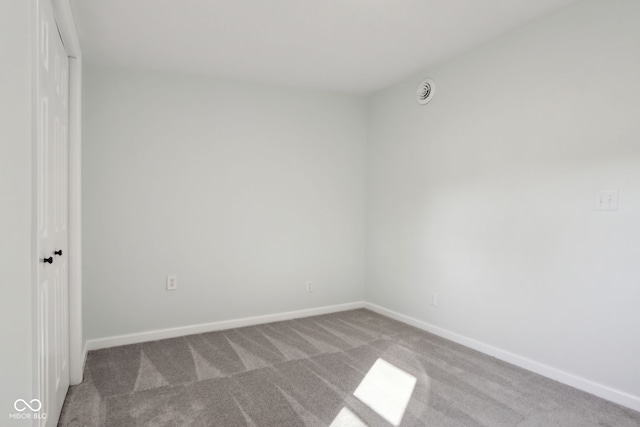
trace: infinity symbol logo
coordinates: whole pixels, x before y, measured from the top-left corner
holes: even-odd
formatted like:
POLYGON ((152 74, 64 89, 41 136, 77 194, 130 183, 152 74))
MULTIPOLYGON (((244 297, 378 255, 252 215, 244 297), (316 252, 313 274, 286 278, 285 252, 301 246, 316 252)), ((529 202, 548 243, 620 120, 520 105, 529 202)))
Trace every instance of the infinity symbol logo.
POLYGON ((29 402, 28 402, 23 399, 19 399, 14 402, 14 407, 18 412, 22 412, 26 410, 27 408, 31 410, 32 412, 36 412, 40 410, 42 406, 41 402, 37 399, 33 399, 29 402))

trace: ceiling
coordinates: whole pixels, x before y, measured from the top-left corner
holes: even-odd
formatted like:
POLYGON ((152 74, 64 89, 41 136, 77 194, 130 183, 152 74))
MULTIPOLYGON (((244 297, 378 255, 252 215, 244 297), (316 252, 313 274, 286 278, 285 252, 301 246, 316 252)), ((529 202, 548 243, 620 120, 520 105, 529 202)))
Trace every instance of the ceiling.
POLYGON ((159 69, 254 81, 356 93, 370 93, 397 82, 410 75, 578 0, 215 0, 71 0, 80 36, 83 58, 92 63, 159 69))

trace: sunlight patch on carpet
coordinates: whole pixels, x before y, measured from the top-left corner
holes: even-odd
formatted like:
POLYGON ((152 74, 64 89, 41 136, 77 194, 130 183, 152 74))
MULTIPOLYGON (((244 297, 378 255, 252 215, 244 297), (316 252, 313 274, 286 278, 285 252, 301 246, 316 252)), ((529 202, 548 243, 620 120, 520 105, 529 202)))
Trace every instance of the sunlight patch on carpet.
POLYGON ((350 410, 344 406, 338 414, 329 427, 369 427, 359 417, 350 410))
POLYGON ((399 426, 416 383, 416 377, 390 363, 380 358, 378 358, 366 375, 354 393, 354 396, 364 403, 386 420, 395 426, 399 426))

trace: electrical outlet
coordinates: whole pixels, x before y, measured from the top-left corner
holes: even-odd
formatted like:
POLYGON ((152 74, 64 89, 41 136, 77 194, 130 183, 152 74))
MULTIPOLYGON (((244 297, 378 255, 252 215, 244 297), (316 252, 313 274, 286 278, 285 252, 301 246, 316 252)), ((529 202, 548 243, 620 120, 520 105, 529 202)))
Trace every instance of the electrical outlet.
POLYGON ((431 293, 430 296, 430 304, 433 306, 437 306, 437 294, 435 293, 431 293))
POLYGON ((175 275, 169 275, 171 276, 167 276, 167 280, 166 287, 167 291, 174 290, 178 289, 177 288, 177 276, 175 275))
POLYGON ((313 290, 313 285, 312 281, 307 281, 306 284, 306 292, 312 292, 313 290))

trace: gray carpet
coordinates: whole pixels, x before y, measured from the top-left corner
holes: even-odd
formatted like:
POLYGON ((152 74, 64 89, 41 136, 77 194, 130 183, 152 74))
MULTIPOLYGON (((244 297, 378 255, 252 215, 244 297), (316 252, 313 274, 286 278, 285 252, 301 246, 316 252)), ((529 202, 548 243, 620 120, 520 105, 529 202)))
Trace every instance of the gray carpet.
POLYGON ((261 426, 280 427, 295 426, 391 426, 394 419, 385 408, 402 417, 400 426, 640 426, 640 414, 369 311, 362 309, 333 314, 93 351, 89 353, 83 383, 69 389, 59 426, 261 426), (391 364, 391 383, 376 382, 368 372, 377 370, 378 358, 391 364), (373 390, 373 403, 361 394, 362 389, 373 390), (403 395, 410 396, 406 409, 401 401, 403 395))

